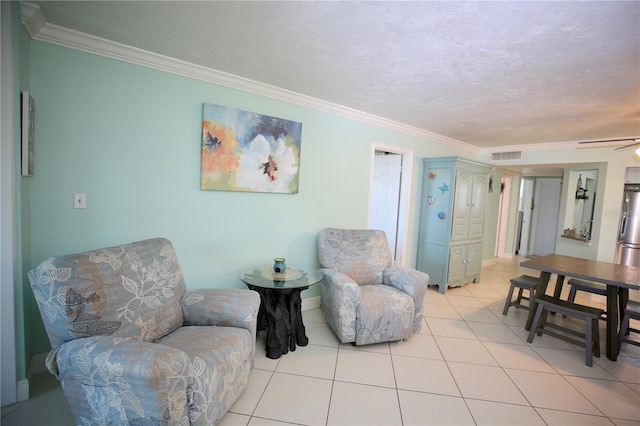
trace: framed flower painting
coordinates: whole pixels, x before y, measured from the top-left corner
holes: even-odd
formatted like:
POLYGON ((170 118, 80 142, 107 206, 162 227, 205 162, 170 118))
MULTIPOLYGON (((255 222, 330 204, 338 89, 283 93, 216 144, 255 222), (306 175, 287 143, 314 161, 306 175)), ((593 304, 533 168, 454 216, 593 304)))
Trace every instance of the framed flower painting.
POLYGON ((287 193, 298 193, 302 123, 208 103, 204 103, 203 110, 201 152, 201 189, 206 190, 287 193))

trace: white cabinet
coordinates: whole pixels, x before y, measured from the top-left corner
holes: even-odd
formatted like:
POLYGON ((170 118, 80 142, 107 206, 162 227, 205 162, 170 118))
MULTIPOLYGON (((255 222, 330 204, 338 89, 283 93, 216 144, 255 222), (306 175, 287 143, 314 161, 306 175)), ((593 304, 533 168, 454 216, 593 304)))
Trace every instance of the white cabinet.
POLYGON ((431 277, 430 284, 437 284, 441 293, 445 292, 447 287, 454 287, 479 281, 482 259, 483 226, 490 166, 456 157, 426 158, 424 164, 423 195, 421 213, 417 269, 427 272, 431 277))

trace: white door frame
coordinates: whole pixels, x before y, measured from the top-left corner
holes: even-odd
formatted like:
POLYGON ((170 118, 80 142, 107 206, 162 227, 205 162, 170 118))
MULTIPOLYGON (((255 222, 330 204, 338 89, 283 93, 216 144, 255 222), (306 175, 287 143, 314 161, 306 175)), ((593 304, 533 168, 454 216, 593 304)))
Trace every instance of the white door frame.
POLYGON ((26 398, 18 395, 16 341, 15 326, 15 293, 14 289, 15 275, 14 269, 16 261, 15 252, 15 200, 14 155, 13 100, 14 86, 13 77, 12 20, 12 7, 19 7, 18 3, 12 2, 0 2, 1 33, 0 38, 1 49, 0 66, 2 78, 0 80, 0 151, 2 152, 0 170, 0 272, 1 329, 2 350, 1 355, 1 374, 2 378, 1 395, 1 405, 4 406, 28 398, 28 391, 26 398))
POLYGON ((402 176, 400 186, 400 197, 398 213, 397 245, 396 252, 396 265, 403 266, 408 266, 404 264, 406 251, 408 229, 410 190, 412 175, 413 155, 413 151, 398 147, 373 142, 371 146, 370 173, 369 198, 367 226, 371 226, 371 220, 373 209, 373 187, 374 171, 375 151, 384 151, 396 154, 402 155, 402 176))
POLYGON ((522 187, 520 204, 522 205, 523 211, 523 222, 521 230, 521 234, 520 245, 518 254, 526 256, 530 254, 529 249, 531 241, 532 221, 532 208, 531 210, 533 195, 533 188, 535 181, 533 178, 523 176, 520 183, 522 187))
POLYGON ((501 258, 512 259, 514 254, 507 251, 507 240, 509 232, 509 223, 510 205, 511 201, 510 197, 511 193, 512 177, 511 175, 503 174, 501 181, 501 194, 499 213, 498 233, 496 239, 496 256, 501 258), (502 187, 504 184, 504 190, 502 187))

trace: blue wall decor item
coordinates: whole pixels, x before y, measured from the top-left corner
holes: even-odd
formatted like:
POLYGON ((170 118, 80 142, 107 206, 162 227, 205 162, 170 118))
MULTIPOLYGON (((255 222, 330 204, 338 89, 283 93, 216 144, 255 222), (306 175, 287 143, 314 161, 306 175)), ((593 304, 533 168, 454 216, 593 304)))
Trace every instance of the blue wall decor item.
POLYGON ((441 187, 438 188, 441 192, 443 194, 447 191, 449 190, 449 186, 445 183, 443 183, 441 187))
POLYGON ((438 213, 438 218, 441 220, 445 220, 447 216, 446 217, 446 213, 441 211, 441 212, 438 213))

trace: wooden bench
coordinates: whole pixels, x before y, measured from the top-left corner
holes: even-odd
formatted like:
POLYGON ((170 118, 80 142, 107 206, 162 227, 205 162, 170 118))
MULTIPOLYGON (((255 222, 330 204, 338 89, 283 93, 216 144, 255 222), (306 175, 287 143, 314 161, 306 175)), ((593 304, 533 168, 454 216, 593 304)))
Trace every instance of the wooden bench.
POLYGON ((538 335, 547 334, 576 345, 585 347, 586 351, 586 365, 591 367, 593 364, 593 356, 599 357, 600 353, 598 320, 604 311, 600 309, 582 305, 567 301, 559 300, 547 295, 540 295, 535 298, 538 305, 528 337, 527 342, 532 343, 536 332, 538 335), (547 323, 547 316, 549 311, 553 311, 571 317, 581 319, 585 321, 585 333, 581 333, 571 329, 552 323, 547 323), (584 342, 575 339, 548 329, 552 328, 560 330, 565 333, 584 338, 584 342))
POLYGON ((626 337, 627 332, 634 332, 640 334, 640 329, 634 328, 630 326, 630 319, 640 320, 640 302, 629 300, 626 308, 623 314, 620 331, 618 338, 618 352, 619 352, 623 342, 625 342, 636 346, 640 346, 640 342, 631 339, 626 337))
POLYGON ((538 284, 539 278, 527 275, 523 275, 510 279, 511 284, 503 311, 503 315, 507 315, 508 310, 510 306, 523 309, 530 310, 534 301, 534 293, 538 284), (516 286, 518 289, 518 295, 515 301, 512 301, 513 293, 516 286), (523 297, 523 290, 529 290, 529 297, 523 297), (528 305, 522 305, 522 299, 529 301, 528 305))
MULTIPOLYGON (((570 302, 574 302, 576 295, 577 291, 581 291, 599 295, 606 298, 607 293, 607 289, 606 285, 578 279, 572 278, 567 282, 571 287, 567 299, 570 302)), ((601 318, 602 319, 606 319, 606 310, 601 318)))

